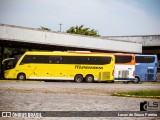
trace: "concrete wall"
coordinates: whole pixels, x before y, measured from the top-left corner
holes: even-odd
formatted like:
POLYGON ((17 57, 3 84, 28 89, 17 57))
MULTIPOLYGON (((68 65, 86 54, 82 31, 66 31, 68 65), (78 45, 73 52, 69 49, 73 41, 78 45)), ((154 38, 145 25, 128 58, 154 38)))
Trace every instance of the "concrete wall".
POLYGON ((21 27, 9 25, 0 24, 0 40, 8 40, 18 42, 35 43, 49 45, 64 46, 82 48, 93 49, 111 51, 123 52, 134 53, 142 53, 142 44, 136 43, 119 41, 115 40, 104 39, 97 37, 89 37, 77 35, 63 33, 53 32, 44 31, 36 29, 31 28, 21 27))

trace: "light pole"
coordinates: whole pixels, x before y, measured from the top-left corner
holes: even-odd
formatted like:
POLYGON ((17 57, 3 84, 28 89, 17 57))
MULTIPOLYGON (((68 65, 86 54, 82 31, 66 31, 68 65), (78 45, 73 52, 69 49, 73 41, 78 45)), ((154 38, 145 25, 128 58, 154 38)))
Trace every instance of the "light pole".
POLYGON ((61 29, 62 23, 58 24, 60 25, 60 31, 61 33, 61 29))

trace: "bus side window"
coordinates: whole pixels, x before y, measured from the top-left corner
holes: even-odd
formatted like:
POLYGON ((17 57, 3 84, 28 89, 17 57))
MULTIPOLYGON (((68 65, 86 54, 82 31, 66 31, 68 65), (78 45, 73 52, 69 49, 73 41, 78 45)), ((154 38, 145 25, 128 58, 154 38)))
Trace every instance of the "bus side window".
POLYGON ((25 55, 23 59, 20 64, 21 65, 29 63, 32 63, 32 57, 29 55, 25 55))
POLYGON ((56 56, 51 56, 49 59, 49 63, 54 64, 58 64, 62 63, 62 59, 63 61, 62 57, 56 56))
POLYGON ((32 57, 34 58, 34 61, 32 62, 37 63, 49 63, 49 57, 48 56, 38 55, 40 56, 36 56, 32 57))
POLYGON ((81 58, 82 64, 89 64, 90 62, 90 58, 88 57, 83 57, 81 58))

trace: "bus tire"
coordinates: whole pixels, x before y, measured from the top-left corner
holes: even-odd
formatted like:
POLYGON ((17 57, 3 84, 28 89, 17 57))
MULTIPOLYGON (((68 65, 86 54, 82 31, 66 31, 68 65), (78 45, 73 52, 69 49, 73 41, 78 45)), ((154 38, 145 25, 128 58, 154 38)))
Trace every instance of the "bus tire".
POLYGON ((85 80, 87 83, 93 83, 94 81, 94 76, 92 75, 86 75, 85 80))
POLYGON ((83 81, 83 76, 81 74, 77 74, 74 78, 74 81, 78 83, 84 82, 83 81))
POLYGON ((20 80, 25 80, 26 79, 26 75, 24 73, 20 73, 17 75, 17 79, 20 80))
POLYGON ((133 83, 139 83, 140 81, 139 77, 135 77, 135 81, 134 79, 133 83))

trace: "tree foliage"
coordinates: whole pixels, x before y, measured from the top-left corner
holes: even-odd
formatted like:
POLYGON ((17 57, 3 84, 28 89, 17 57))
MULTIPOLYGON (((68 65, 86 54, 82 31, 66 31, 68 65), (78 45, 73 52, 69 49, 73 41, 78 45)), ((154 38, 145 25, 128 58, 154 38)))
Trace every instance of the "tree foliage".
POLYGON ((52 31, 51 29, 44 27, 39 27, 41 28, 37 28, 41 30, 52 31))
POLYGON ((25 53, 23 52, 29 51, 29 49, 17 48, 11 48, 5 47, 4 50, 4 58, 13 57, 13 55, 20 54, 25 53))
POLYGON ((84 25, 82 25, 80 26, 73 27, 69 28, 66 32, 68 33, 75 34, 85 35, 90 36, 99 36, 97 33, 97 31, 93 29, 88 28, 84 28, 84 25))

